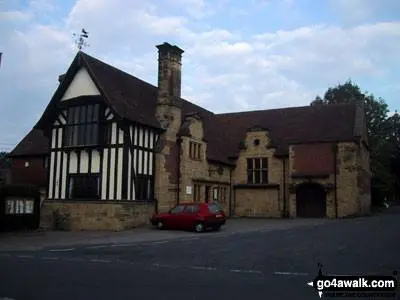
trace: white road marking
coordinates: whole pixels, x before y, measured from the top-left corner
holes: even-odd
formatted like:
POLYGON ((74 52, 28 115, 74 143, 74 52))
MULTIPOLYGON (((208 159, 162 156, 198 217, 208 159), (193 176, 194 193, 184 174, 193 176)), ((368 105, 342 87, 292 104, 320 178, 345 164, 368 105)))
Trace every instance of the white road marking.
POLYGON ((188 268, 191 268, 189 269, 200 270, 215 271, 218 269, 214 267, 208 267, 196 266, 192 266, 188 268))
POLYGON ((162 244, 169 243, 169 241, 159 241, 155 242, 152 242, 151 245, 162 244))
POLYGON ((50 252, 64 252, 73 251, 76 249, 74 248, 68 248, 64 249, 53 249, 47 250, 50 252))
POLYGON ((306 276, 310 275, 308 273, 294 272, 274 272, 275 275, 282 275, 297 276, 306 276))
POLYGON ((235 269, 231 269, 230 272, 239 273, 247 273, 262 274, 262 272, 258 270, 249 270, 235 269))
POLYGON ((41 257, 41 259, 46 260, 59 260, 59 258, 57 257, 41 257))
MULTIPOLYGON (((96 249, 107 248, 111 246, 109 245, 102 245, 98 246, 94 246, 86 247, 86 249, 96 249)), ((114 246, 113 244, 112 246, 114 246)))

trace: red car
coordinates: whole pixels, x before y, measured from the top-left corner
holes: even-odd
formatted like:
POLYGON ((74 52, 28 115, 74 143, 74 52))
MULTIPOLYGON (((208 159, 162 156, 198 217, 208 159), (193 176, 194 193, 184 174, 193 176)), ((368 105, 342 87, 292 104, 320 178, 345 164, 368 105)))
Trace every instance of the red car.
POLYGON ((174 229, 193 230, 196 232, 202 232, 211 227, 214 230, 219 230, 221 226, 225 224, 226 220, 225 214, 220 205, 213 203, 188 203, 186 204, 180 204, 173 208, 167 213, 153 214, 150 220, 153 225, 160 229, 174 229))

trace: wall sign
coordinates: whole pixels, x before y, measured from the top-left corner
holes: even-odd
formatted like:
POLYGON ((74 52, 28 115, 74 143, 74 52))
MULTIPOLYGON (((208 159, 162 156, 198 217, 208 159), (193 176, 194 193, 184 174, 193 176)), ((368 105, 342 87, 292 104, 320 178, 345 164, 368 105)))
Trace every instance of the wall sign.
POLYGON ((214 200, 218 200, 218 189, 216 186, 213 190, 213 198, 214 200))
POLYGON ((192 193, 192 186, 186 186, 186 194, 191 195, 192 193))
POLYGON ((34 212, 34 200, 26 200, 12 199, 8 199, 6 202, 6 214, 19 214, 17 215, 26 214, 33 214, 34 212))

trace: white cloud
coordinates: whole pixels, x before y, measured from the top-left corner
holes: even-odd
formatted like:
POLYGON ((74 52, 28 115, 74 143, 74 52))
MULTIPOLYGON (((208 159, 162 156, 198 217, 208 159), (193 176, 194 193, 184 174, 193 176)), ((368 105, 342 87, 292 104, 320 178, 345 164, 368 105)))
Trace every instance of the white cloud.
POLYGON ((165 17, 161 18, 160 16, 150 14, 150 13, 142 11, 136 15, 136 22, 140 24, 147 29, 150 34, 159 35, 179 35, 179 34, 183 28, 184 23, 186 23, 186 19, 178 17, 165 17))
POLYGON ((155 45, 167 41, 181 47, 185 52, 183 57, 182 94, 185 98, 216 112, 223 112, 304 105, 308 105, 313 98, 337 82, 352 78, 382 79, 395 61, 399 64, 400 42, 400 22, 384 22, 345 27, 322 24, 299 27, 288 30, 276 30, 259 34, 247 34, 223 25, 206 26, 198 20, 205 18, 227 6, 228 0, 209 1, 195 0, 171 0, 167 3, 173 4, 175 9, 180 6, 185 13, 172 13, 165 4, 157 1, 148 2, 138 1, 78 0, 64 20, 60 19, 58 24, 47 26, 42 24, 37 17, 56 9, 54 0, 32 1, 29 10, 8 14, 7 18, 26 22, 35 18, 30 27, 7 28, 2 42, 5 46, 1 73, 0 90, 5 91, 0 97, 7 115, 2 121, 0 128, 16 128, 0 132, 4 140, 16 142, 33 124, 48 102, 57 85, 57 76, 66 71, 74 56, 72 33, 79 32, 82 27, 88 30, 90 47, 84 51, 153 84, 157 84, 157 54, 155 45), (14 120, 21 115, 26 115, 26 124, 16 126, 14 120), (18 81, 18 88, 8 88, 18 81))
POLYGON ((222 57, 234 59, 232 58, 239 56, 248 55, 252 52, 252 48, 250 44, 243 42, 230 43, 226 42, 215 42, 211 44, 203 44, 197 43, 195 47, 191 50, 192 54, 197 55, 197 54, 206 57, 215 57, 213 58, 222 57))
POLYGON ((33 15, 31 13, 19 11, 0 11, 0 22, 5 22, 3 21, 10 22, 26 22, 32 19, 33 15))
POLYGON ((29 2, 29 10, 35 11, 37 13, 42 12, 40 13, 47 12, 52 12, 56 10, 57 8, 54 0, 34 0, 29 2))
POLYGON ((400 11, 400 1, 396 0, 386 0, 382 1, 370 0, 329 0, 330 4, 336 11, 339 17, 346 21, 353 22, 358 22, 367 20, 374 16, 380 15, 384 16, 393 12, 400 11))

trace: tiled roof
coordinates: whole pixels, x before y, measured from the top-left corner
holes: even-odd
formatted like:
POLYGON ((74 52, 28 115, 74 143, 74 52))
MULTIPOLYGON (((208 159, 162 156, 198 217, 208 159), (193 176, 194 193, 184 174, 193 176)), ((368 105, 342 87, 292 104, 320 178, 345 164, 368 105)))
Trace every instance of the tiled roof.
POLYGON ((288 145, 299 143, 323 142, 349 141, 354 140, 354 131, 356 111, 357 106, 349 104, 339 104, 335 105, 321 105, 265 110, 247 112, 224 114, 219 114, 215 116, 218 122, 220 130, 226 133, 220 143, 224 147, 221 151, 226 151, 227 155, 235 157, 238 153, 239 147, 239 142, 245 138, 247 130, 254 126, 256 126, 268 129, 273 145, 277 147, 276 154, 288 154, 288 145))
POLYGON ((81 52, 82 57, 87 64, 89 71, 94 78, 99 87, 105 95, 109 105, 116 111, 119 116, 124 118, 155 127, 161 127, 155 116, 155 106, 157 98, 157 87, 152 85, 99 60, 81 52))
MULTIPOLYGON (((352 140, 358 131, 356 127, 356 106, 351 104, 335 105, 320 105, 245 112, 222 114, 215 114, 188 101, 182 99, 182 114, 198 113, 204 122, 205 139, 208 143, 207 148, 207 159, 231 164, 229 157, 235 157, 238 153, 240 141, 244 139, 248 129, 254 126, 268 128, 272 141, 277 148, 277 154, 287 154, 289 144, 293 143, 316 142, 345 141, 352 140)), ((79 52, 63 80, 68 82, 68 75, 71 69, 86 66, 89 72, 104 95, 108 104, 120 117, 154 127, 160 128, 160 124, 155 117, 157 94, 157 87, 152 85, 82 52, 79 52)), ((56 104, 50 103, 41 119, 45 118, 46 113, 51 113, 51 106, 56 104)))
POLYGON ((9 155, 10 157, 21 156, 28 156, 44 155, 48 153, 48 138, 44 136, 43 131, 36 129, 32 129, 12 151, 9 155))

